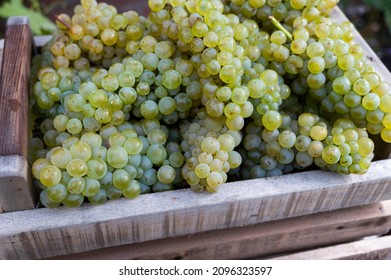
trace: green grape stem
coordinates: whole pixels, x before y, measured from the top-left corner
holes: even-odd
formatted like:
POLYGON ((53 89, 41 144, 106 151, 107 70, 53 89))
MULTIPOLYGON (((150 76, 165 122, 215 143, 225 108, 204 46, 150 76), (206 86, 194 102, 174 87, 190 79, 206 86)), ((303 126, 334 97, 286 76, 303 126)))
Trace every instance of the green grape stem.
POLYGON ((285 29, 277 19, 273 16, 269 16, 269 20, 270 18, 272 22, 275 27, 283 32, 287 37, 288 39, 289 37, 290 41, 293 41, 293 37, 291 33, 285 29))

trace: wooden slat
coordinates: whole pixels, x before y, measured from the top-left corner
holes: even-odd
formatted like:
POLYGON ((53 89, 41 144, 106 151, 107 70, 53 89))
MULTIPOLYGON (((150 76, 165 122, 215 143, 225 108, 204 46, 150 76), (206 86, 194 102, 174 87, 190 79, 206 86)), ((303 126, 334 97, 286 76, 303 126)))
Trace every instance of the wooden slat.
POLYGON ((59 257, 54 259, 240 259, 257 258, 282 252, 286 252, 350 241, 373 235, 383 235, 391 229, 391 201, 322 213, 276 221, 263 223, 256 225, 189 235, 182 237, 139 243, 108 248, 87 252, 59 257))
POLYGON ((29 87, 32 40, 27 17, 12 17, 8 19, 5 35, 4 52, 2 63, 2 73, 0 81, 0 95, 1 99, 0 108, 0 118, 2 121, 0 128, 0 153, 2 156, 9 155, 19 155, 27 157, 27 136, 28 112, 29 87))
POLYGON ((213 230, 224 229, 252 225, 264 222, 317 213, 391 199, 391 187, 390 180, 391 160, 376 161, 366 174, 345 176, 329 172, 311 171, 270 178, 250 180, 224 184, 215 194, 203 193, 195 193, 188 189, 160 193, 144 194, 133 200, 123 199, 109 201, 102 205, 84 205, 76 209, 69 209, 62 207, 55 209, 39 209, 0 214, 0 258, 44 258, 93 250, 103 248, 186 235, 213 230))
POLYGON ((1 74, 1 69, 2 61, 3 53, 4 43, 4 39, 1 39, 0 42, 0 76, 1 74))
POLYGON ((28 113, 29 88, 32 38, 27 17, 10 17, 7 22, 1 68, 0 83, 0 118, 1 122, 0 129, 0 212, 34 208, 34 195, 30 180, 27 161, 28 113))
POLYGON ((386 236, 369 238, 358 241, 317 249, 311 250, 293 254, 289 254, 271 259, 278 260, 391 260, 391 235, 386 236))

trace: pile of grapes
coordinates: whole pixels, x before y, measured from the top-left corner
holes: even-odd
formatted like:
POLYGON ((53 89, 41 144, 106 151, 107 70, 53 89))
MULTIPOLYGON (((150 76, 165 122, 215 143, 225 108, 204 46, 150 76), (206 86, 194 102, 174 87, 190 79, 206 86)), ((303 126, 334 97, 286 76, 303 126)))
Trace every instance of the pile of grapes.
POLYGON ((374 67, 366 59, 362 47, 354 42, 353 27, 350 22, 338 23, 329 15, 339 0, 149 0, 150 13, 146 18, 133 11, 119 13, 114 6, 92 0, 83 0, 74 9, 74 15, 60 14, 57 19, 58 29, 39 54, 33 58, 29 158, 35 183, 41 189, 40 200, 45 207, 55 207, 61 204, 70 207, 80 206, 83 202, 100 203, 121 197, 134 198, 141 194, 189 187, 195 191, 213 192, 226 181, 276 176, 314 166, 343 174, 361 174, 367 171, 373 159, 374 143, 368 135, 380 134, 384 142, 391 142, 391 92, 389 84, 381 80, 374 67))

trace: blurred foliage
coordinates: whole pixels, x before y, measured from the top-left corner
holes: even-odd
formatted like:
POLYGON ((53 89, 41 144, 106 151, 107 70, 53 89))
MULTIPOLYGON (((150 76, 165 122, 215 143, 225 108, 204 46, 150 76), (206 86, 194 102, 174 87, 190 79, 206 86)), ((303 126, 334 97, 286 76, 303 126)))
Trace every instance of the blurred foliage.
POLYGON ((376 10, 382 13, 384 22, 388 29, 391 34, 391 0, 340 0, 340 4, 339 4, 343 10, 347 10, 350 8, 354 8, 354 6, 361 5, 365 7, 363 8, 367 8, 367 12, 370 12, 371 9, 376 10))
POLYGON ((384 13, 384 19, 389 31, 391 32, 391 0, 364 0, 364 3, 369 7, 375 8, 376 9, 384 13))
POLYGON ((340 0, 339 6, 354 25, 359 32, 387 67, 391 70, 391 0, 340 0))
POLYGON ((23 0, 9 0, 4 2, 4 3, 0 5, 0 17, 5 19, 11 16, 25 16, 29 18, 30 26, 33 34, 38 35, 51 34, 55 30, 55 26, 53 22, 45 16, 41 9, 40 4, 38 0, 30 0, 30 4, 31 4, 30 8, 24 5, 23 0))

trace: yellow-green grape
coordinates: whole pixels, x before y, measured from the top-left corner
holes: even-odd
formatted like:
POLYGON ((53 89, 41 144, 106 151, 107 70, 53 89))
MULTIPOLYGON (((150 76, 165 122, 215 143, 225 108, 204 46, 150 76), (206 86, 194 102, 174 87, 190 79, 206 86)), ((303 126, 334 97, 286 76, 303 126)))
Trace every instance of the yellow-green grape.
POLYGON ((92 153, 90 146, 86 143, 82 142, 75 142, 77 143, 73 143, 70 148, 70 152, 73 158, 77 158, 83 160, 83 161, 87 161, 91 158, 92 154, 92 153))
POLYGON ((371 86, 369 82, 365 79, 358 79, 354 82, 353 87, 353 91, 359 95, 362 96, 364 96, 370 92, 371 88, 371 86))
POLYGON ((357 141, 359 139, 359 135, 355 128, 347 128, 345 130, 344 128, 343 134, 345 138, 345 141, 348 143, 353 141, 357 141))
POLYGON ((117 168, 122 168, 127 164, 128 160, 128 154, 125 148, 124 148, 120 146, 113 146, 109 148, 107 152, 107 162, 113 167, 119 169, 117 168))
POLYGON ((308 149, 308 153, 311 157, 316 158, 320 157, 322 154, 324 147, 321 141, 313 141, 309 144, 308 149))
POLYGON ((51 187, 56 185, 60 183, 62 174, 61 175, 61 171, 58 167, 51 165, 47 165, 43 167, 42 167, 39 173, 39 179, 42 184, 47 187, 51 187))
POLYGON ((383 95, 380 100, 379 108, 384 112, 387 113, 391 113, 391 94, 386 94, 388 95, 383 95))
MULTIPOLYGON (((227 152, 232 151, 235 147, 235 140, 233 136, 229 134, 226 133, 221 135, 217 139, 220 145, 220 150, 223 151, 227 152)), ((216 155, 220 151, 216 151, 216 155)))
POLYGON ((159 108, 157 103, 155 101, 151 100, 147 100, 143 102, 140 107, 140 111, 142 116, 147 119, 155 119, 159 112, 159 108))
POLYGON ((68 191, 64 184, 59 183, 59 184, 56 185, 46 189, 46 193, 47 197, 50 201, 60 203, 67 197, 68 193, 68 191))
POLYGON ((130 183, 130 182, 132 179, 129 173, 123 169, 116 169, 113 173, 113 181, 112 181, 114 186, 122 190, 126 188, 130 183))
POLYGON ((179 88, 182 82, 182 78, 179 72, 175 70, 169 70, 163 73, 162 82, 164 86, 168 89, 174 89, 179 88))
POLYGON ((86 103, 86 101, 82 95, 78 94, 69 94, 71 95, 67 95, 65 99, 65 107, 71 112, 81 112, 83 107, 86 103))
POLYGON ((110 28, 106 28, 101 32, 100 37, 104 45, 111 46, 116 44, 118 39, 118 35, 116 31, 114 29, 110 28))
POLYGON ((316 74, 318 74, 322 72, 325 68, 325 62, 323 58, 321 57, 312 57, 314 58, 310 58, 310 59, 308 62, 308 69, 311 73, 316 74))
POLYGON ((320 141, 324 140, 327 136, 328 133, 327 128, 319 125, 316 125, 312 127, 310 131, 310 135, 309 135, 313 140, 320 141))
POLYGON ((82 177, 86 175, 88 170, 88 167, 86 162, 80 159, 76 159, 78 158, 72 160, 67 164, 66 169, 66 170, 70 176, 75 177, 82 177))
POLYGON ((69 133, 74 135, 78 134, 82 131, 83 127, 83 125, 81 121, 79 119, 75 118, 72 118, 68 120, 66 124, 66 128, 69 133))
POLYGON ((197 177, 203 179, 201 178, 206 178, 210 173, 210 168, 208 164, 204 163, 199 163, 195 168, 195 170, 194 170, 197 177))
POLYGON ((163 9, 166 3, 166 1, 162 0, 148 0, 148 5, 151 10, 155 12, 157 12, 163 9))
POLYGON ((137 137, 127 138, 123 145, 123 147, 129 155, 135 155, 140 154, 143 149, 143 145, 142 141, 138 138, 137 137))
POLYGON ((228 162, 231 169, 234 169, 239 167, 242 162, 242 158, 240 154, 236 151, 229 151, 228 154, 228 162))
POLYGON ((264 71, 260 74, 260 79, 264 82, 266 86, 270 86, 274 85, 278 83, 278 74, 273 70, 268 69, 264 71))
POLYGON ((373 93, 367 93, 362 99, 362 105, 366 110, 371 111, 372 111, 379 107, 381 100, 379 96, 377 94, 373 93))
POLYGON ((63 114, 58 114, 53 120, 53 124, 57 131, 62 132, 64 132, 66 129, 66 125, 68 120, 69 120, 68 116, 67 116, 63 114))
POLYGON ((105 161, 100 158, 93 158, 87 161, 87 165, 88 169, 86 175, 91 178, 95 179, 99 179, 98 180, 102 178, 106 175, 107 171, 107 165, 105 161))
POLYGON ((91 149, 102 146, 102 139, 100 135, 96 133, 90 132, 85 132, 80 138, 80 142, 83 142, 87 144, 91 149))
POLYGON ((108 97, 105 91, 98 89, 89 94, 88 99, 91 105, 95 107, 95 108, 99 108, 103 107, 107 104, 108 100, 108 97))
POLYGON ((236 81, 238 75, 237 71, 235 67, 231 65, 225 65, 227 66, 223 66, 220 71, 219 76, 221 80, 222 81, 227 84, 230 84, 236 81))
POLYGON ((67 207, 72 208, 76 208, 80 206, 83 202, 84 200, 84 196, 81 194, 74 194, 68 193, 67 197, 61 203, 67 207))
POLYGON ((322 157, 324 161, 328 164, 333 164, 337 163, 340 159, 341 153, 340 155, 340 151, 337 146, 333 145, 328 145, 323 149, 322 153, 322 157))
POLYGON ((372 154, 374 150, 374 145, 373 141, 369 138, 365 137, 361 138, 359 138, 357 142, 358 142, 359 147, 358 148, 358 153, 363 156, 368 156, 372 154))
POLYGON ((386 129, 391 129, 391 115, 390 113, 386 113, 388 114, 385 114, 382 120, 382 123, 386 129))
POLYGON ((42 168, 51 164, 49 160, 45 158, 39 158, 35 160, 31 168, 31 171, 34 177, 34 178, 39 179, 39 173, 40 173, 42 168))
MULTIPOLYGON (((107 190, 100 188, 96 195, 89 197, 88 196, 88 201, 93 204, 102 204, 107 201, 107 199, 108 195, 106 191, 107 190)), ((116 189, 114 186, 112 187, 116 189)))
POLYGON ((341 69, 345 71, 353 69, 355 65, 355 59, 353 55, 349 54, 346 54, 338 58, 338 65, 341 69))
POLYGON ((277 129, 281 126, 282 122, 282 118, 281 114, 277 111, 269 111, 262 116, 262 123, 265 128, 269 130, 273 130, 277 129))
POLYGON ((102 87, 107 91, 112 92, 116 91, 119 87, 120 86, 119 81, 116 75, 108 74, 102 78, 101 83, 102 87))
POLYGON ((148 133, 147 138, 150 144, 158 144, 163 145, 166 143, 167 139, 167 134, 162 130, 158 129, 154 129, 148 133))
POLYGON ((385 142, 390 143, 391 143, 391 129, 387 128, 383 128, 381 131, 381 137, 385 142))
POLYGON ((224 183, 224 179, 221 173, 220 172, 212 171, 206 178, 207 185, 206 186, 206 190, 209 192, 215 192, 217 187, 224 183))
POLYGON ((82 195, 86 197, 92 197, 96 195, 99 192, 100 188, 100 182, 96 179, 95 179, 87 177, 85 179, 85 183, 84 188, 82 192, 82 195))
POLYGON ((120 132, 116 132, 109 136, 109 142, 110 146, 114 146, 117 145, 122 146, 126 140, 128 138, 125 135, 120 132))
POLYGON ((50 160, 53 165, 61 169, 65 169, 68 163, 73 159, 72 154, 70 151, 64 148, 58 148, 51 153, 50 160))
POLYGON ((296 138, 294 147, 300 152, 304 152, 308 151, 310 143, 312 142, 312 139, 308 136, 302 135, 298 135, 296 138))
POLYGON ((176 173, 174 168, 169 165, 164 165, 160 167, 157 172, 157 178, 161 183, 165 184, 169 184, 173 182, 176 176, 176 173))
POLYGON ((219 140, 212 137, 207 137, 205 138, 204 138, 201 144, 201 147, 202 151, 213 155, 213 154, 217 153, 218 150, 220 150, 220 144, 219 140))
POLYGON ((79 58, 81 54, 81 50, 79 46, 77 44, 73 43, 72 43, 65 46, 64 51, 64 56, 69 60, 75 60, 79 58))
POLYGON ((303 152, 298 152, 295 157, 295 162, 300 166, 304 168, 305 168, 312 165, 314 160, 315 159, 308 154, 309 153, 303 152))
POLYGON ((311 127, 315 125, 319 120, 319 118, 317 115, 310 113, 301 113, 298 118, 298 122, 300 126, 306 126, 311 127))
POLYGON ((41 190, 40 197, 40 201, 44 207, 45 206, 47 208, 53 208, 57 207, 62 203, 60 202, 55 202, 49 199, 47 193, 47 189, 46 189, 42 191, 41 190))
POLYGON ((85 185, 85 182, 83 178, 71 178, 67 185, 67 189, 69 193, 74 194, 78 194, 82 193, 83 190, 85 185))
POLYGON ((333 81, 332 86, 334 91, 339 94, 343 94, 341 95, 348 93, 351 89, 351 84, 350 80, 346 77, 342 76, 343 77, 338 77, 333 81))
POLYGON ((295 144, 296 140, 296 136, 294 132, 287 130, 282 132, 281 132, 278 137, 278 142, 282 147, 287 148, 292 148, 295 144))
POLYGON ((132 180, 122 191, 125 198, 131 199, 136 198, 139 194, 140 196, 141 190, 140 183, 136 180, 132 180))
POLYGON ((215 171, 219 172, 222 171, 223 167, 223 162, 219 159, 213 159, 209 164, 210 169, 211 171, 215 171))
POLYGON ((167 154, 166 150, 165 149, 162 145, 157 144, 153 144, 149 146, 147 150, 147 155, 150 160, 152 163, 157 165, 163 163, 166 158, 167 154))

